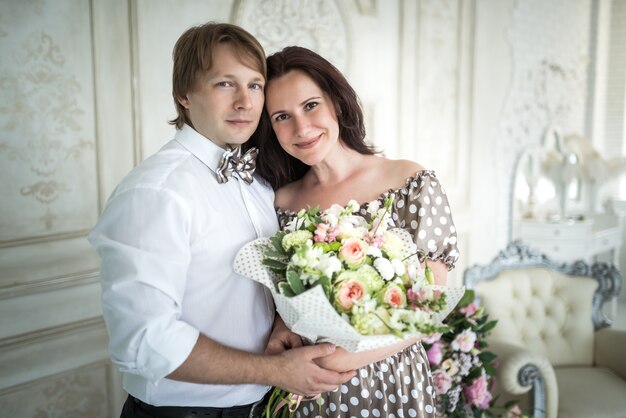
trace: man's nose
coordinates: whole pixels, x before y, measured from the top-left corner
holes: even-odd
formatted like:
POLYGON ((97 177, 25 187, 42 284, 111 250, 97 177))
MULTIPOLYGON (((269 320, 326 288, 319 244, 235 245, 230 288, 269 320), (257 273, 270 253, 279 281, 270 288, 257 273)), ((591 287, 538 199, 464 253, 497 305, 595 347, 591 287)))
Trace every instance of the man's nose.
POLYGON ((249 91, 246 89, 239 89, 237 93, 237 95, 235 103, 235 108, 238 110, 247 110, 251 109, 252 105, 252 103, 249 91))

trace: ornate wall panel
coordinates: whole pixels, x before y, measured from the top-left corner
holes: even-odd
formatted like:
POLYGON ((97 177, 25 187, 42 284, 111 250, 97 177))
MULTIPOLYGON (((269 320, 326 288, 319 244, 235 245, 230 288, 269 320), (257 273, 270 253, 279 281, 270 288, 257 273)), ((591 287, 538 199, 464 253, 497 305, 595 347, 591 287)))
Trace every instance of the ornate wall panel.
POLYGON ((91 52, 90 2, 82 0, 67 0, 55 2, 36 1, 24 2, 4 1, 0 3, 1 27, 0 47, 3 57, 0 68, 0 126, 3 130, 0 134, 0 192, 4 197, 0 205, 0 241, 9 241, 83 231, 93 225, 98 213, 96 194, 95 134, 93 59, 91 52))
POLYGON ((333 0, 267 0, 262 2, 247 0, 238 0, 233 7, 233 22, 246 28, 257 37, 264 47, 268 55, 279 50, 288 45, 297 45, 311 49, 319 53, 330 61, 343 72, 347 72, 350 61, 348 46, 348 34, 347 21, 343 16, 338 4, 333 0))
POLYGON ((43 380, 31 385, 16 388, 10 392, 0 393, 0 409, 5 417, 29 417, 42 418, 65 417, 77 417, 102 418, 109 417, 106 367, 105 363, 75 371, 43 380))
POLYGON ((121 177, 132 167, 133 155, 131 84, 127 0, 0 0, 0 123, 0 256, 0 411, 0 415, 23 417, 115 416, 120 410, 110 402, 119 390, 111 378, 108 359, 106 330, 101 319, 100 290, 97 272, 100 262, 85 238, 87 232, 95 223, 104 200, 121 177))
MULTIPOLYGON (((496 144, 496 175, 499 181, 498 188, 502 193, 498 202, 497 223, 501 231, 509 231, 509 218, 512 169, 519 153, 524 146, 540 144, 547 127, 553 124, 559 127, 563 133, 576 132, 585 133, 585 119, 590 21, 591 4, 589 0, 570 1, 566 0, 555 0, 548 2, 537 0, 517 1, 513 12, 513 22, 508 34, 513 63, 512 79, 498 129, 499 140, 496 144)), ((503 233, 499 235, 500 248, 505 245, 508 235, 503 233)))

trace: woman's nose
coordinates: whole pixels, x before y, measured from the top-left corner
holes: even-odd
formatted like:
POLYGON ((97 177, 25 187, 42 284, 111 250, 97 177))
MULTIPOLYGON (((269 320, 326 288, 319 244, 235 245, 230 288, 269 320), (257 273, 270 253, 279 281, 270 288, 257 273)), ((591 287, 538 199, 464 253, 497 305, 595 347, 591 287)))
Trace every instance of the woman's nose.
POLYGON ((306 137, 310 126, 310 124, 307 118, 305 117, 294 117, 295 127, 295 135, 298 137, 306 137))

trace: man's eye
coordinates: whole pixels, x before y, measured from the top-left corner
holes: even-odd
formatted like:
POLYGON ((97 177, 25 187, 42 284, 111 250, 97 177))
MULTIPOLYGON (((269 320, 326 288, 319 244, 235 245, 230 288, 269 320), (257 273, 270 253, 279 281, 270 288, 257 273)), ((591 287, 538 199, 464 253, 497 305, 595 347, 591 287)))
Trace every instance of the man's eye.
POLYGON ((249 87, 255 90, 263 90, 263 85, 259 83, 252 83, 249 87))
POLYGON ((232 86, 232 83, 227 81, 217 82, 216 86, 221 87, 228 87, 232 86))

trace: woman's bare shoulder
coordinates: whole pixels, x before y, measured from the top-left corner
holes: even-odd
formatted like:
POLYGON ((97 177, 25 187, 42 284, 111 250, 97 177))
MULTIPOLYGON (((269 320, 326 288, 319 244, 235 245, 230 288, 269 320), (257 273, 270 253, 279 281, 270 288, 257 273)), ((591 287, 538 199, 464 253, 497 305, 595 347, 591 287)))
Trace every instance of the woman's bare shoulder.
POLYGON ((407 178, 415 176, 417 173, 425 170, 425 168, 420 164, 411 160, 401 159, 403 160, 396 160, 386 159, 385 164, 385 170, 388 174, 391 179, 393 179, 393 183, 403 183, 407 178))

